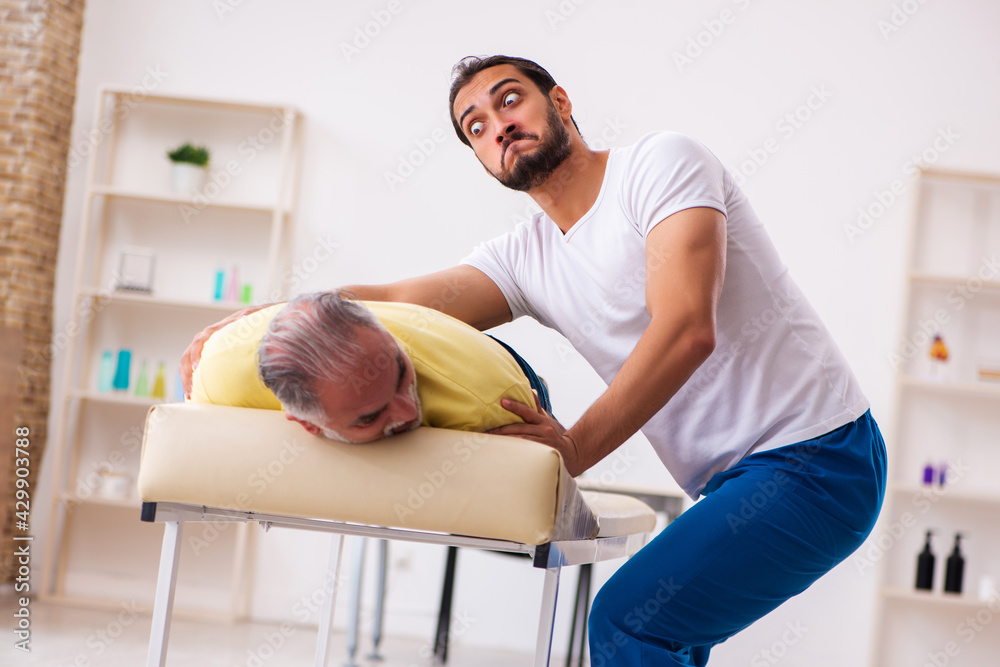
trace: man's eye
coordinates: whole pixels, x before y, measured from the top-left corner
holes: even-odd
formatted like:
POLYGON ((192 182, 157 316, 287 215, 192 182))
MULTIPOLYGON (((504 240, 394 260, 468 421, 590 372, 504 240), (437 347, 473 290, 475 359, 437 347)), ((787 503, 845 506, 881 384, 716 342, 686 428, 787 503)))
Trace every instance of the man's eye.
POLYGON ((520 98, 520 93, 512 91, 505 94, 502 99, 502 106, 508 106, 514 103, 520 98))
POLYGON ((476 121, 469 125, 468 133, 472 136, 478 136, 482 131, 484 127, 484 123, 480 121, 476 121))

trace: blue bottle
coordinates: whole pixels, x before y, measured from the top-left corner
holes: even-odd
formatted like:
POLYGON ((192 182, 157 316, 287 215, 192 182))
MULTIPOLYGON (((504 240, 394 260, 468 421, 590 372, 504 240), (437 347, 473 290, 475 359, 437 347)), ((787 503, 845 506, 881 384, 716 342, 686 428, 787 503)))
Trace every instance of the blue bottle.
POLYGON ((131 354, 130 350, 123 348, 119 350, 116 370, 112 385, 113 389, 117 391, 127 391, 129 387, 131 354))
POLYGON ((98 383, 98 391, 102 393, 106 393, 111 391, 114 377, 114 360, 111 350, 105 350, 102 355, 99 368, 98 383))

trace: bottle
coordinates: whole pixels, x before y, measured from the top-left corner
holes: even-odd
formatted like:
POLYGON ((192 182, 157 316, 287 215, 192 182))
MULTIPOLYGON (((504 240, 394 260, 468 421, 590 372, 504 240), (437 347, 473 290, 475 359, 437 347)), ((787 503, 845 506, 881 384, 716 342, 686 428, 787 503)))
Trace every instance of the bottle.
POLYGON ((165 364, 161 361, 158 366, 154 382, 151 396, 155 399, 166 399, 165 378, 165 364))
POLYGON ((234 303, 238 303, 240 298, 240 288, 239 271, 238 266, 234 265, 229 280, 229 285, 227 290, 226 299, 229 302, 234 303))
POLYGON ((947 560, 946 569, 946 576, 944 590, 950 593, 961 593, 963 587, 964 569, 965 561, 960 551, 960 544, 961 534, 956 532, 954 550, 947 560))
POLYGON ((175 376, 174 394, 173 401, 176 402, 183 403, 186 399, 180 374, 180 370, 179 368, 175 376))
POLYGON ((140 366, 135 387, 135 395, 141 397, 145 397, 149 395, 148 388, 148 378, 147 363, 144 359, 140 366))
POLYGON ((926 539, 923 551, 918 555, 917 564, 916 582, 915 587, 922 590, 932 590, 933 588, 935 557, 930 549, 930 540, 932 531, 927 531, 926 535, 926 539))
POLYGON ((119 350, 116 369, 112 384, 112 388, 117 391, 127 391, 130 379, 131 351, 127 349, 123 348, 119 350))
POLYGON ((935 469, 932 463, 928 462, 924 468, 923 473, 923 484, 926 486, 930 486, 934 484, 935 478, 935 469))
POLYGON ((99 369, 98 384, 98 391, 104 393, 112 391, 112 385, 114 377, 114 362, 111 350, 105 350, 102 355, 99 369))
POLYGON ((225 289, 225 271, 221 268, 216 271, 215 278, 214 300, 218 302, 223 301, 225 295, 224 291, 225 289))

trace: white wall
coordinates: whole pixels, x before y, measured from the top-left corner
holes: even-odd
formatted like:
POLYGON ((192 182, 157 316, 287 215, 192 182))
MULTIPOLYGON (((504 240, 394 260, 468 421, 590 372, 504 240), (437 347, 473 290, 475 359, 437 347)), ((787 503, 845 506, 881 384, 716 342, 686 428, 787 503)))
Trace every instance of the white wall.
MULTIPOLYGON (((584 134, 592 144, 627 145, 653 129, 683 130, 707 144, 731 169, 746 176, 745 189, 799 283, 829 324, 871 398, 874 413, 890 436, 891 369, 885 358, 896 342, 910 187, 908 160, 926 151, 934 166, 1000 172, 1000 48, 996 39, 1000 6, 987 0, 848 0, 839 3, 733 0, 707 2, 514 1, 480 6, 448 0, 374 0, 346 3, 311 1, 88 0, 73 134, 78 150, 91 123, 98 84, 140 85, 150 70, 164 73, 156 92, 292 103, 304 111, 306 136, 294 259, 310 255, 318 239, 331 235, 341 251, 307 278, 303 291, 352 282, 386 281, 451 266, 476 243, 508 230, 534 208, 525 196, 508 192, 483 174, 470 152, 452 136, 446 105, 449 67, 464 55, 503 52, 537 59, 567 88, 584 134), (353 54, 344 49, 379 17, 392 19, 353 54), (412 157, 420 166, 393 188, 385 178, 412 157), (857 228, 860 208, 870 208, 874 217, 857 228), (897 178, 907 191, 897 197, 887 191, 897 178)), ((861 664, 868 658, 875 578, 847 562, 802 595, 715 651, 718 664, 772 664, 759 652, 781 640, 789 622, 808 629, 782 659, 783 664, 819 667, 861 664)), ((491 554, 462 554, 456 610, 476 619, 458 641, 531 650, 540 581, 521 564, 491 554)), ((301 555, 325 544, 316 535, 262 538, 255 612, 262 617, 282 617, 321 581, 311 574, 324 558, 301 555)), ((557 415, 571 423, 603 388, 596 376, 559 338, 521 321, 503 332, 552 384, 557 415)), ((441 550, 403 546, 394 552, 389 630, 429 637, 443 557, 441 550)), ((84 168, 75 167, 68 178, 55 310, 57 330, 69 317, 69 294, 82 200, 84 168)), ((629 442, 621 479, 665 483, 669 480, 640 437, 629 442)))

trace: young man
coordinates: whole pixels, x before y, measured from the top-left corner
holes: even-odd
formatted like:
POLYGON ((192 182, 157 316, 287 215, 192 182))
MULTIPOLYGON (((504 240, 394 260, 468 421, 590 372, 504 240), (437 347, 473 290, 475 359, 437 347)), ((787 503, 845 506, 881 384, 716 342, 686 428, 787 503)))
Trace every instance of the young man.
MULTIPOLYGON (((583 472, 641 429, 677 482, 694 498, 705 496, 620 569, 596 597, 590 619, 592 665, 705 665, 711 648, 802 591, 856 549, 872 529, 884 495, 885 455, 882 439, 855 378, 822 323, 788 275, 748 201, 716 157, 697 142, 676 133, 651 133, 629 148, 591 152, 576 128, 568 95, 543 68, 527 60, 498 56, 467 59, 457 65, 450 100, 455 130, 488 172, 507 187, 527 192, 544 211, 510 233, 480 246, 456 268, 388 285, 349 288, 367 299, 431 304, 448 288, 461 295, 443 306, 444 311, 482 330, 527 315, 563 333, 608 383, 608 388, 568 431, 549 415, 512 400, 503 404, 525 421, 493 431, 535 440, 559 449, 572 474, 583 472)), ((185 364, 197 358, 198 338, 186 354, 185 364)))

